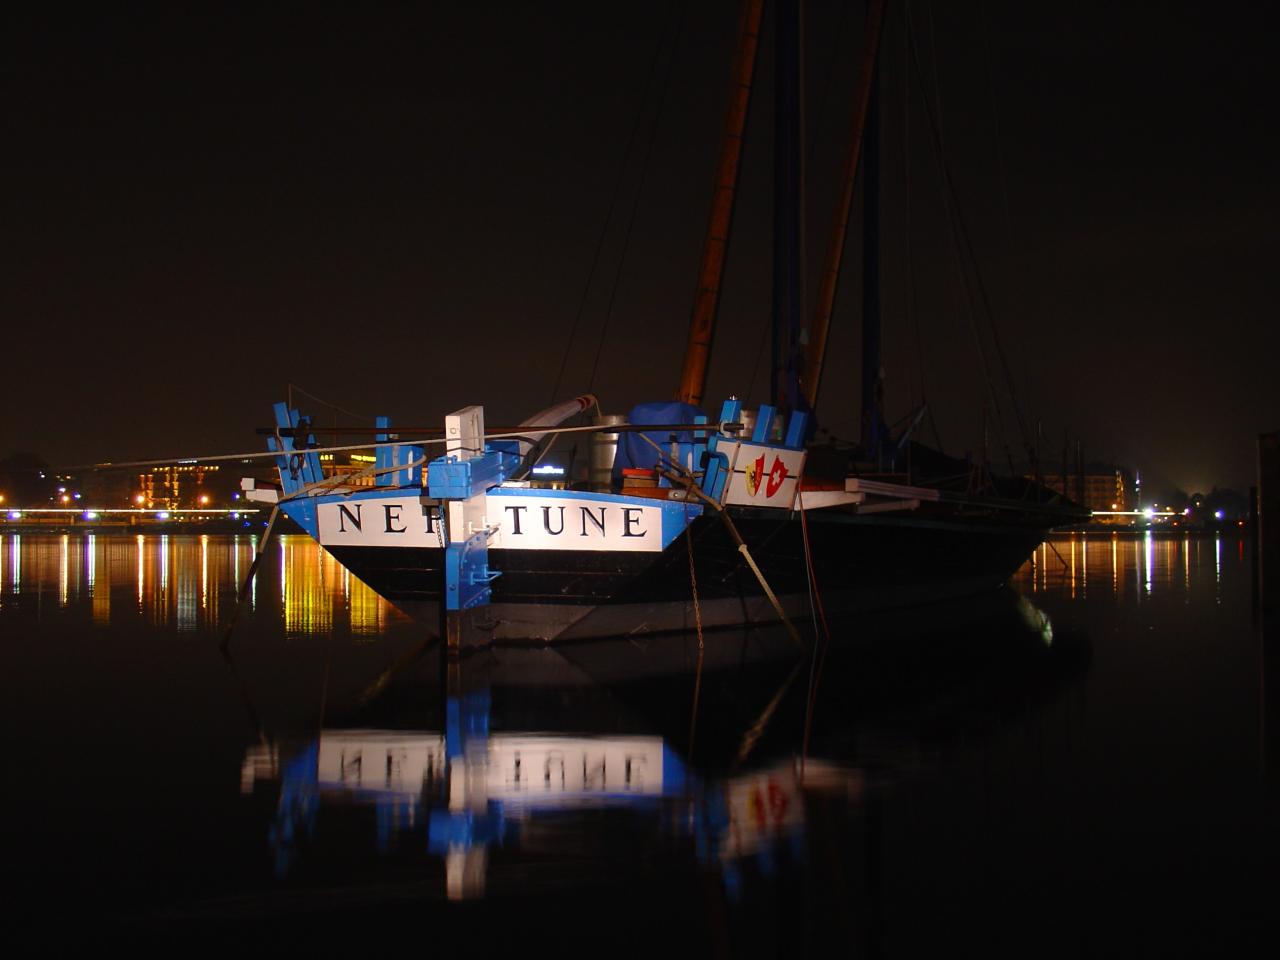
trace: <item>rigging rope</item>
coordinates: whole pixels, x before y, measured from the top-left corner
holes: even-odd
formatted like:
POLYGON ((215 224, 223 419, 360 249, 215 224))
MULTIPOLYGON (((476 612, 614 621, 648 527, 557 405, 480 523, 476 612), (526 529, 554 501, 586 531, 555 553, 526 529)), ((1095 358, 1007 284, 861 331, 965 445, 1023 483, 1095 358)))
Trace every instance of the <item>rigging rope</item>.
MULTIPOLYGON (((1001 437, 1012 474, 1016 472, 1004 427, 1001 409, 982 343, 981 333, 976 326, 980 316, 985 318, 1004 375, 1005 383, 1025 448, 1030 449, 1025 420, 1021 411, 1007 358, 1000 340, 986 286, 978 266, 971 239, 960 207, 958 195, 943 154, 942 135, 939 120, 928 98, 922 95, 921 100, 926 114, 927 124, 943 184, 949 221, 961 264, 960 275, 966 297, 969 301, 971 322, 974 326, 975 341, 1001 437), (966 256, 968 269, 974 275, 972 284, 964 267, 966 256)), ((919 77, 924 78, 913 29, 908 17, 907 27, 912 64, 919 77)))
MULTIPOLYGON (((626 262, 633 230, 651 159, 653 148, 669 91, 672 74, 684 18, 684 9, 682 5, 680 18, 676 23, 671 53, 668 59, 662 90, 657 103, 631 208, 615 272, 586 390, 592 391, 611 320, 622 271, 626 262)), ((675 6, 674 1, 668 9, 669 18, 675 6)))
POLYGON ((551 394, 548 402, 553 403, 559 396, 567 364, 585 309, 620 194, 637 136, 639 132, 652 85, 657 74, 665 38, 665 29, 659 31, 658 40, 632 126, 598 240, 594 251, 586 280, 563 352, 551 394))

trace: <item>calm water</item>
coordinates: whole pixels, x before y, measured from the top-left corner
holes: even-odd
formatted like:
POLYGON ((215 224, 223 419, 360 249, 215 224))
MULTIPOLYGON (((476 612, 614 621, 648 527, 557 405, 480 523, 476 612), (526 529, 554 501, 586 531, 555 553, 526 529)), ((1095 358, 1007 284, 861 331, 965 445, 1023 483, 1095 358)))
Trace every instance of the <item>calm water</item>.
POLYGON ((1264 696, 1268 645, 1252 607, 1247 539, 1092 535, 1052 540, 995 598, 836 625, 837 646, 823 662, 752 660, 760 638, 750 632, 707 635, 728 664, 696 678, 692 637, 477 655, 445 668, 422 627, 401 616, 304 538, 273 541, 223 657, 219 650, 255 547, 249 537, 0 536, 0 639, 5 767, 3 820, 9 923, 32 948, 120 941, 167 949, 194 945, 462 949, 483 953, 547 948, 600 954, 825 955, 912 956, 935 951, 1046 955, 1248 953, 1267 940, 1280 841, 1275 808, 1274 707, 1264 696))

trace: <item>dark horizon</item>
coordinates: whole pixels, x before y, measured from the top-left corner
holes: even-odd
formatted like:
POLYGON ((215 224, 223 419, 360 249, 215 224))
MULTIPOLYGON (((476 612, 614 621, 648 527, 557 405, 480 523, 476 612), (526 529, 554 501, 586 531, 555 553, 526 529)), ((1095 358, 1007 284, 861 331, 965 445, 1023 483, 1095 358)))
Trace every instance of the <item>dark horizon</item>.
MULTIPOLYGON (((559 394, 595 389, 609 413, 675 389, 705 222, 738 3, 621 12, 587 4, 534 8, 169 12, 130 22, 103 14, 9 13, 3 64, 7 127, 4 316, 7 398, 0 416, 0 457, 30 449, 59 465, 248 451, 290 382, 353 411, 421 425, 468 403, 484 403, 491 422, 514 422, 547 405, 585 288, 585 306, 559 394), (586 280, 622 172, 594 281, 586 280)), ((1063 10, 999 3, 963 8, 910 6, 931 104, 940 109, 946 151, 1029 423, 1043 422, 1046 469, 1057 463, 1065 430, 1090 459, 1123 463, 1192 491, 1254 483, 1255 434, 1277 428, 1280 387, 1270 369, 1280 338, 1273 315, 1277 156, 1268 32, 1253 9, 1211 20, 1189 3, 1161 9, 1082 4, 1063 10)), ((957 290, 936 167, 924 129, 918 77, 904 101, 905 39, 899 7, 886 28, 883 88, 885 360, 890 421, 928 396, 945 450, 958 455, 979 449, 984 390, 957 290), (909 183, 914 290, 907 292, 905 203, 909 183)), ((769 309, 771 28, 765 30, 706 407, 713 415, 723 395, 767 400, 768 362, 756 363, 769 309)), ((860 42, 862 3, 808 4, 808 262, 812 272, 827 226, 860 42)), ((824 424, 845 437, 857 434, 857 239, 852 237, 835 317, 828 376, 818 408, 824 424)))

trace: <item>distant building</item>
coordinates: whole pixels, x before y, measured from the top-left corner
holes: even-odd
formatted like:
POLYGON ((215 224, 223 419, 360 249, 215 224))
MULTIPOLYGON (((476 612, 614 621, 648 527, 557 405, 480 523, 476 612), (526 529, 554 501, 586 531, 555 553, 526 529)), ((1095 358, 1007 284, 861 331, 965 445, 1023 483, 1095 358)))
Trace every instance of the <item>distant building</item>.
POLYGON ((348 454, 328 454, 320 453, 319 457, 324 476, 328 478, 344 477, 351 478, 347 481, 353 486, 376 486, 376 477, 367 472, 361 476, 352 477, 351 475, 370 470, 376 460, 375 455, 354 453, 348 454))
POLYGON ((1042 477, 1043 486, 1073 501, 1083 500, 1081 505, 1093 511, 1103 512, 1126 511, 1135 509, 1123 469, 1110 472, 1090 473, 1083 476, 1082 481, 1076 475, 1068 475, 1065 479, 1060 475, 1050 474, 1042 477), (1078 490, 1077 483, 1083 488, 1078 490))
POLYGON ((218 465, 194 464, 163 466, 138 475, 133 500, 133 505, 147 509, 165 510, 194 509, 220 505, 219 501, 226 499, 219 482, 218 465))

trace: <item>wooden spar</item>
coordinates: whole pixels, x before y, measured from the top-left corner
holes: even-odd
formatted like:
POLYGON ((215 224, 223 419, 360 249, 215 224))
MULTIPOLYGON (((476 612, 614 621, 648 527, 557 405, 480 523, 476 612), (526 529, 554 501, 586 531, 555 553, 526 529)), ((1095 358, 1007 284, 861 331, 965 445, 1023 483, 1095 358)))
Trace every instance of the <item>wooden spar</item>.
POLYGON ((856 174, 858 170, 883 22, 885 0, 869 0, 863 53, 854 100, 854 107, 840 199, 833 220, 809 334, 808 346, 801 384, 810 410, 815 408, 830 323, 853 200, 856 174))
POLYGON ((739 166, 752 86, 764 0, 744 0, 733 64, 729 104, 722 136, 719 161, 717 166, 711 212, 701 260, 697 286, 677 400, 697 406, 703 397, 736 192, 739 166))

